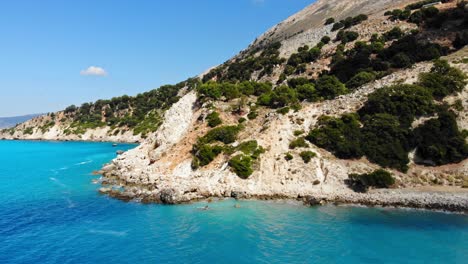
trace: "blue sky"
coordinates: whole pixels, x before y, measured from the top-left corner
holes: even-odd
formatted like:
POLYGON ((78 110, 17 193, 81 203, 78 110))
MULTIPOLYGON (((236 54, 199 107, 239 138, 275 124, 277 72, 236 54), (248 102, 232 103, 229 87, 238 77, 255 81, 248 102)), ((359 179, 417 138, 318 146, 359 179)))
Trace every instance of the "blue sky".
POLYGON ((70 105, 127 94, 132 95, 158 87, 163 84, 173 84, 200 73, 210 67, 222 63, 244 48, 267 29, 310 4, 313 0, 85 0, 76 1, 56 0, 0 1, 0 92, 0 116, 9 116, 56 111, 70 105))

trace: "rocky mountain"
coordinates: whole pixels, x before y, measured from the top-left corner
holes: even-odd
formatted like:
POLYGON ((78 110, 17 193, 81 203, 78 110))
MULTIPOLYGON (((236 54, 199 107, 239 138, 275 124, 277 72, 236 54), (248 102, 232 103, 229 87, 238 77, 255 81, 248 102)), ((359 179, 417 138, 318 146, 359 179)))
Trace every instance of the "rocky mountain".
POLYGON ((32 114, 30 115, 19 116, 11 117, 0 117, 0 129, 4 129, 13 127, 17 125, 18 124, 22 123, 39 116, 43 114, 32 114))
POLYGON ((120 156, 102 170, 102 192, 124 199, 135 199, 147 202, 175 203, 214 197, 301 198, 313 203, 320 201, 335 201, 459 210, 468 210, 468 192, 460 187, 468 185, 468 146, 466 141, 468 125, 467 66, 468 21, 466 3, 457 1, 361 0, 346 1, 320 0, 267 31, 237 56, 200 76, 172 86, 168 86, 134 97, 126 96, 68 108, 64 111, 37 118, 2 132, 1 137, 9 139, 103 140, 141 142, 138 147, 120 156))

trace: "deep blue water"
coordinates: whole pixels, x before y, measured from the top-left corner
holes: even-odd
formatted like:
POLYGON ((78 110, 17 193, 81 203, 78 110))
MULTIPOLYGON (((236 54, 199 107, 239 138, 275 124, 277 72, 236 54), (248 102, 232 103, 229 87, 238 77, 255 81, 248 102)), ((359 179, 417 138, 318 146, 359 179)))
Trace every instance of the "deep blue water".
POLYGON ((99 186, 92 184, 92 173, 114 157, 117 149, 130 149, 133 145, 123 145, 113 148, 111 143, 92 143, 26 142, 0 141, 0 263, 347 263, 468 263, 468 216, 463 215, 407 210, 325 206, 316 208, 309 208, 293 202, 226 201, 211 203, 208 211, 197 210, 206 203, 174 206, 148 205, 122 202, 97 194, 99 186), (233 208, 237 202, 242 208, 233 208))

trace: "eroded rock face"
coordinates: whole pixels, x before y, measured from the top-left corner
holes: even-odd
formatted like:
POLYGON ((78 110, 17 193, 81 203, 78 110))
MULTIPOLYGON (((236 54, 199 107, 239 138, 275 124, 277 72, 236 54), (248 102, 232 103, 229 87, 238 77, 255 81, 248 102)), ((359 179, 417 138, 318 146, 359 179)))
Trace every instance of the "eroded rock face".
MULTIPOLYGON (((253 175, 245 180, 232 173, 221 155, 207 167, 196 170, 192 170, 190 150, 197 137, 203 136, 209 128, 200 128, 199 117, 203 111, 194 107, 196 98, 192 93, 185 96, 167 112, 166 123, 161 126, 163 133, 158 132, 153 138, 149 138, 137 148, 121 155, 112 164, 111 175, 118 178, 124 184, 131 183, 134 189, 135 197, 143 198, 150 202, 160 202, 172 204, 211 197, 230 197, 238 199, 251 198, 283 198, 314 197, 307 203, 316 205, 329 201, 336 201, 373 204, 382 205, 398 205, 397 196, 390 193, 382 193, 371 195, 354 194, 344 183, 350 173, 360 173, 367 172, 380 168, 366 160, 339 160, 326 151, 313 146, 309 148, 317 153, 317 157, 306 165, 300 158, 297 151, 289 150, 289 142, 295 138, 294 130, 307 130, 314 126, 321 115, 338 115, 355 111, 363 105, 368 95, 376 90, 401 80, 407 83, 414 83, 419 73, 427 71, 432 67, 431 63, 419 63, 412 68, 397 72, 362 87, 350 94, 344 95, 332 100, 305 105, 300 111, 286 115, 267 113, 265 118, 259 118, 258 123, 252 122, 240 135, 239 142, 254 139, 266 149, 253 175), (283 154, 287 152, 292 152, 295 157, 291 162, 285 162, 283 154), (153 191, 155 185, 160 191, 158 200, 153 191), (154 144, 154 138, 158 138, 158 145, 154 144), (173 116, 177 116, 178 123, 174 121, 173 116)), ((394 172, 401 182, 410 186, 415 174, 430 174, 435 176, 453 174, 468 174, 468 162, 464 161, 460 164, 436 168, 411 165, 409 174, 394 172)), ((407 202, 412 198, 420 196, 411 196, 400 206, 432 207, 450 200, 430 200, 425 196, 416 203, 407 202)), ((456 196, 463 201, 468 201, 468 193, 456 196)), ((454 208, 464 207, 458 204, 454 208)))
POLYGON ((177 201, 176 195, 176 191, 173 189, 163 189, 160 193, 159 195, 160 199, 163 204, 175 204, 177 201))

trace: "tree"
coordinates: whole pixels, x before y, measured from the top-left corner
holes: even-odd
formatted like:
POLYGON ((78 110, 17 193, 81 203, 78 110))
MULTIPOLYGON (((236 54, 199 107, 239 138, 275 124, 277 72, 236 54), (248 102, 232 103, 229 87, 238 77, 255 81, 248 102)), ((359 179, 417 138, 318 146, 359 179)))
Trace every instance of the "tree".
POLYGON ((310 83, 306 84, 304 84, 296 87, 297 92, 299 100, 303 101, 305 100, 306 101, 313 102, 318 100, 318 96, 319 97, 314 85, 310 83))
POLYGON ((221 124, 222 123, 222 119, 221 121, 219 113, 215 112, 211 112, 207 117, 208 125, 211 127, 215 127, 221 124))
POLYGON ((367 116, 364 121, 364 125, 361 132, 361 143, 362 149, 366 156, 370 161, 378 164, 383 167, 388 167, 397 169, 401 171, 406 172, 408 168, 408 153, 411 148, 410 134, 407 129, 402 128, 398 119, 394 116, 387 114, 376 114, 371 116, 367 116))
POLYGON ((438 118, 429 120, 419 127, 415 129, 415 139, 417 147, 416 155, 418 158, 417 163, 427 165, 438 166, 453 163, 459 163, 468 157, 468 145, 465 141, 465 138, 459 130, 454 113, 447 111, 443 111, 438 113, 438 118))
POLYGON ((373 72, 366 72, 364 71, 357 74, 346 83, 346 86, 351 89, 354 89, 359 87, 374 80, 375 80, 376 76, 373 72))
POLYGON ((354 190, 366 192, 369 187, 384 188, 388 188, 395 184, 395 180, 392 175, 392 174, 384 170, 380 169, 369 174, 365 173, 366 174, 350 174, 349 176, 348 183, 354 190))
POLYGON ((392 67, 397 68, 407 68, 411 66, 412 66, 413 63, 409 57, 405 53, 401 52, 397 54, 391 59, 391 61, 392 67))
POLYGON ((321 42, 325 44, 328 44, 331 40, 332 39, 328 36, 325 36, 321 38, 321 42))
POLYGON ((434 97, 438 98, 442 98, 455 92, 461 92, 466 85, 467 84, 466 80, 467 76, 463 72, 456 68, 450 66, 447 61, 443 60, 437 60, 429 73, 424 73, 420 74, 419 80, 419 84, 424 87, 431 91, 434 97))
POLYGON ((328 18, 325 23, 325 25, 327 25, 331 24, 335 22, 335 19, 333 18, 328 18))
POLYGON ((311 151, 302 151, 300 154, 301 158, 303 159, 304 163, 308 163, 310 162, 312 158, 316 157, 316 153, 315 153, 311 151))
POLYGON ((240 178, 245 179, 247 179, 253 172, 252 167, 251 169, 252 163, 252 158, 248 156, 244 155, 239 155, 235 156, 229 160, 228 164, 240 178))
POLYGON ((340 80, 334 76, 328 75, 323 75, 317 80, 315 88, 320 96, 326 99, 332 99, 339 95, 348 93, 347 92, 347 90, 344 84, 340 82, 340 80))
POLYGON ((453 46, 458 49, 460 49, 464 47, 464 46, 468 44, 468 31, 462 31, 464 32, 457 33, 456 38, 453 43, 453 46))

